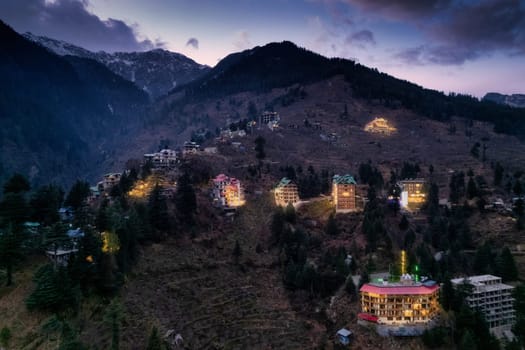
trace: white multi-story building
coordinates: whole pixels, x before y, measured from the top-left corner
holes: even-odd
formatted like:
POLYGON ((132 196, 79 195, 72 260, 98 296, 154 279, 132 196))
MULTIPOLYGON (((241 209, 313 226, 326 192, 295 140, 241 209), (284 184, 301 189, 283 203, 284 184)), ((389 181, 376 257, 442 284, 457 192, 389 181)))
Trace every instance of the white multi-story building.
POLYGON ((515 321, 514 299, 512 296, 513 286, 503 284, 501 278, 493 275, 479 275, 462 278, 451 279, 454 288, 459 288, 461 284, 465 283, 472 286, 472 290, 466 300, 470 308, 480 310, 484 316, 491 332, 497 336, 504 334, 502 333, 511 329, 515 321))
POLYGON ((219 174, 216 178, 213 179, 213 198, 216 205, 225 208, 236 208, 241 206, 245 203, 244 199, 243 190, 240 182, 237 178, 229 177, 223 174, 219 174))
POLYGON ((144 153, 144 157, 146 161, 150 161, 154 167, 160 168, 164 168, 171 167, 176 165, 177 161, 176 151, 169 149, 163 149, 157 153, 145 154, 144 153))

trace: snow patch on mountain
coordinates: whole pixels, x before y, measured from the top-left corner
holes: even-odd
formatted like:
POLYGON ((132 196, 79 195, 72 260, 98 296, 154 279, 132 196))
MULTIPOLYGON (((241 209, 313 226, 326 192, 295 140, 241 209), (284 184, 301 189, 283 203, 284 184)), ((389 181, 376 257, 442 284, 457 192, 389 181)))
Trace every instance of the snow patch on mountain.
POLYGON ((28 39, 37 43, 58 55, 64 56, 69 55, 92 59, 102 63, 115 73, 134 83, 148 93, 152 98, 156 98, 166 94, 177 85, 183 85, 207 73, 210 67, 199 64, 187 57, 181 54, 161 49, 156 49, 144 52, 122 52, 108 53, 103 51, 93 52, 66 42, 29 33, 23 35, 28 39))

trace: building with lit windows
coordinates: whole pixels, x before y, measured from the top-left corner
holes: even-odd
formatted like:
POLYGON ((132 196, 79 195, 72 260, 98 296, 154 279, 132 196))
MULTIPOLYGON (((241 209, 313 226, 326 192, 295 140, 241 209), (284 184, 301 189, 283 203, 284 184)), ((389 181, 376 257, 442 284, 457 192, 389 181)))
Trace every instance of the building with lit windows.
POLYGON ((144 154, 144 160, 151 162, 152 165, 157 168, 167 168, 175 166, 177 161, 176 151, 169 149, 162 149, 161 151, 154 153, 144 154))
POLYGON ((364 129, 366 132, 382 134, 389 135, 394 133, 398 130, 394 127, 384 118, 379 117, 374 119, 368 123, 366 124, 364 129))
POLYGON ((402 207, 406 208, 415 209, 419 209, 426 202, 427 198, 427 189, 425 180, 420 178, 415 179, 407 179, 399 181, 398 185, 401 190, 401 194, 400 203, 402 207))
POLYGON ((435 281, 418 282, 414 281, 410 275, 404 274, 399 282, 394 282, 380 281, 364 284, 360 290, 360 295, 362 312, 358 316, 359 319, 370 322, 386 325, 404 326, 411 325, 423 325, 431 321, 438 315, 439 309, 439 304, 438 300, 439 292, 439 286, 435 281))
POLYGON ((463 283, 469 286, 470 292, 466 299, 468 304, 471 309, 479 310, 484 316, 490 331, 497 336, 501 337, 505 331, 510 331, 516 319, 514 307, 514 299, 512 294, 514 287, 503 283, 501 278, 493 275, 480 275, 453 279, 451 281, 454 288, 460 288, 463 283))
POLYGON ((347 174, 345 175, 334 175, 332 181, 332 197, 333 203, 337 212, 342 212, 342 213, 355 211, 357 210, 356 203, 356 181, 351 175, 347 174))
POLYGON ((100 192, 106 192, 110 190, 114 186, 118 184, 122 175, 121 173, 109 173, 104 175, 102 181, 100 181, 97 185, 98 188, 100 192))
POLYGON ((274 194, 276 205, 286 207, 290 202, 293 206, 300 200, 299 197, 297 185, 292 181, 284 176, 274 190, 274 194))
POLYGON ((229 177, 224 174, 220 174, 212 180, 213 184, 213 187, 212 191, 214 203, 218 206, 225 208, 236 208, 241 206, 245 204, 243 191, 241 183, 237 178, 229 177))
POLYGON ((277 112, 265 111, 259 116, 259 125, 268 125, 269 123, 273 123, 277 122, 277 124, 280 120, 280 116, 277 112))

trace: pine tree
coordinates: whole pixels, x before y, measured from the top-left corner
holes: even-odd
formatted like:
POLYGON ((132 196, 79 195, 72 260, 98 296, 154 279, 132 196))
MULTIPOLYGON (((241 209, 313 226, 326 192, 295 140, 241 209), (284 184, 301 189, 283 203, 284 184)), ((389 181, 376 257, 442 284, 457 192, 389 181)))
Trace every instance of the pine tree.
POLYGON ((63 201, 64 193, 61 188, 53 185, 41 186, 30 198, 31 220, 38 222, 45 226, 48 226, 53 224, 60 220, 58 211, 63 201))
POLYGON ((333 213, 329 215, 329 217, 325 227, 325 233, 330 236, 337 236, 339 233, 339 231, 336 219, 333 213))
POLYGON ((159 233, 164 234, 168 232, 170 228, 170 223, 168 209, 165 197, 162 195, 162 191, 160 185, 155 185, 149 196, 148 203, 148 208, 149 220, 152 227, 159 233))
POLYGON ((11 225, 7 227, 7 228, 0 236, 0 266, 6 268, 6 286, 12 285, 13 281, 12 275, 15 264, 22 259, 23 255, 21 251, 22 243, 22 237, 20 233, 14 231, 11 225))
POLYGON ((185 172, 178 180, 177 185, 177 189, 174 200, 179 215, 179 219, 184 223, 191 226, 195 223, 194 217, 197 207, 197 203, 194 189, 189 174, 185 172))
POLYGON ((496 261, 496 268, 498 276, 500 276, 504 282, 517 280, 518 276, 518 272, 514 258, 509 248, 505 247, 501 252, 501 253, 496 261))
POLYGON ((349 294, 352 301, 354 301, 356 297, 357 293, 356 287, 353 281, 352 276, 348 276, 345 283, 345 291, 349 294))
POLYGON ((276 244, 280 243, 281 241, 285 223, 284 214, 282 207, 277 207, 272 217, 271 225, 270 228, 272 235, 272 241, 276 244))
POLYGON ((264 159, 266 156, 265 150, 264 147, 266 143, 266 141, 263 136, 258 136, 255 140, 255 146, 256 158, 260 160, 264 159))
POLYGON ((113 299, 107 308, 105 313, 104 318, 105 323, 111 327, 112 340, 111 345, 111 350, 118 350, 120 346, 120 329, 123 317, 124 317, 122 305, 120 303, 117 299, 113 299))
POLYGON ((26 300, 26 305, 29 310, 40 310, 56 312, 69 308, 73 308, 77 305, 79 298, 79 293, 78 289, 74 284, 70 277, 66 268, 62 267, 55 269, 50 263, 40 268, 35 274, 33 279, 36 285, 34 290, 26 300))
POLYGON ((236 240, 232 254, 233 256, 234 262, 237 266, 239 264, 239 260, 242 254, 242 250, 241 248, 238 240, 236 240))
POLYGON ((474 180, 471 176, 467 184, 467 198, 470 199, 471 199, 477 196, 478 194, 478 189, 474 180))
POLYGON ((499 162, 497 162, 494 169, 494 185, 496 186, 500 186, 503 176, 504 169, 503 168, 499 162))
POLYGON ((162 350, 162 345, 161 340, 156 327, 153 327, 150 334, 147 345, 146 350, 162 350))
POLYGON ((90 193, 89 183, 81 180, 77 180, 70 190, 67 196, 64 204, 71 207, 75 211, 79 209, 83 205, 85 201, 88 197, 90 193))
POLYGON ((400 230, 404 231, 408 229, 409 225, 408 219, 407 219, 406 215, 403 215, 401 221, 400 220, 399 226, 400 230))
POLYGON ((6 183, 4 184, 3 189, 4 194, 11 193, 25 193, 30 191, 31 187, 27 179, 22 175, 18 173, 15 173, 12 177, 8 179, 6 183))
POLYGON ((296 212, 294 206, 290 203, 289 202, 284 211, 284 213, 286 221, 292 224, 294 224, 296 221, 296 212))

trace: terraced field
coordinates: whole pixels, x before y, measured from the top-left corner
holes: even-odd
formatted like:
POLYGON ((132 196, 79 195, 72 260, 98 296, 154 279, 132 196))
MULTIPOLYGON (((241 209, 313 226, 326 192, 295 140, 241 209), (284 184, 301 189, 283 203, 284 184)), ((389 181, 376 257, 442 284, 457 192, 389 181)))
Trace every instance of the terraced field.
POLYGON ((279 268, 272 253, 256 253, 254 248, 257 237, 257 232, 244 232, 243 237, 238 227, 243 227, 249 213, 229 227, 223 227, 223 233, 214 236, 211 244, 199 244, 199 240, 179 239, 152 246, 147 249, 135 274, 127 284, 123 293, 123 300, 126 310, 125 323, 122 336, 124 347, 131 349, 143 349, 150 329, 155 324, 163 335, 170 329, 184 338, 184 349, 314 349, 325 329, 314 321, 304 319, 291 308, 279 275, 279 268), (239 266, 235 264, 232 257, 233 246, 236 239, 240 242, 243 251, 239 266))

